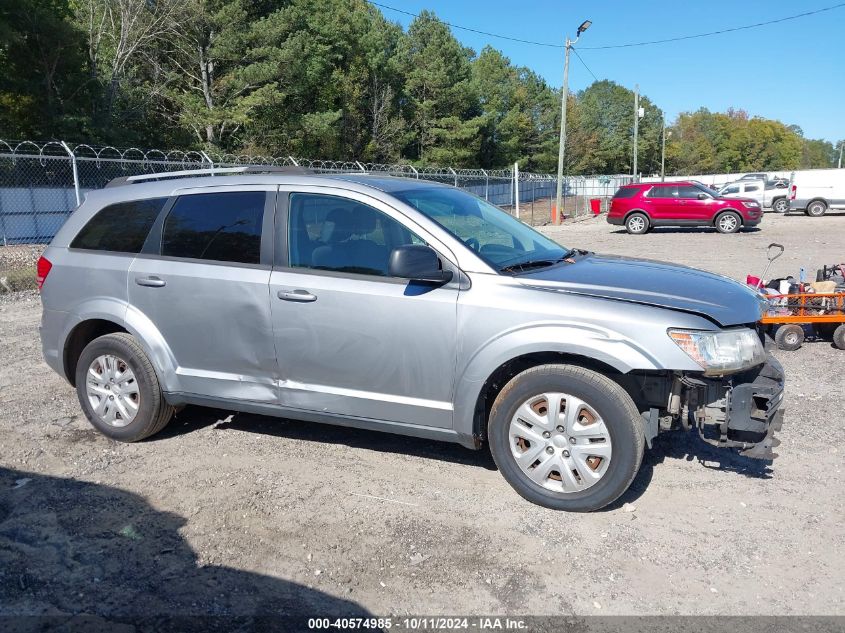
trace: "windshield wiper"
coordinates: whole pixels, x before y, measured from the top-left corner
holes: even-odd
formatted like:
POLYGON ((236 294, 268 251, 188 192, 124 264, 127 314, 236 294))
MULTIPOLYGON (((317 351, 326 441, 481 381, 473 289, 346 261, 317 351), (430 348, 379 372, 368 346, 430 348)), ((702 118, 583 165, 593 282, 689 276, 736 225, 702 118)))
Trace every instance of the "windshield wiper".
POLYGON ((499 269, 499 272, 514 272, 518 271, 522 272, 529 269, 545 267, 553 265, 565 260, 567 258, 565 257, 554 259, 546 259, 530 260, 511 264, 504 266, 499 269))

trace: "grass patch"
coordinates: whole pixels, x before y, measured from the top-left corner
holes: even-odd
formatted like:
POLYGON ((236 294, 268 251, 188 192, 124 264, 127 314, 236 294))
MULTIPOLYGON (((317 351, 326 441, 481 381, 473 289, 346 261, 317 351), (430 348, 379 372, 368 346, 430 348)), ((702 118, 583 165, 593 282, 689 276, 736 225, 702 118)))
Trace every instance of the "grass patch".
POLYGON ((5 283, 0 283, 0 293, 4 293, 10 290, 14 292, 35 289, 37 288, 36 277, 36 267, 30 267, 0 272, 0 280, 5 280, 5 283))

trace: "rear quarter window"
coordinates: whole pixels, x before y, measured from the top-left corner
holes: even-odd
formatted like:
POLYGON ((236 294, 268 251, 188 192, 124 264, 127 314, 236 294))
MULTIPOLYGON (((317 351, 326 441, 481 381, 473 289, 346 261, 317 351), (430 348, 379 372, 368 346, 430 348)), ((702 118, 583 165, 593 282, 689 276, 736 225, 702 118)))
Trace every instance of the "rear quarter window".
POLYGON ((635 196, 638 191, 638 187, 620 187, 616 192, 613 197, 615 199, 627 198, 631 198, 635 196))
POLYGON ((167 201, 167 198, 151 199, 119 203, 107 206, 95 214, 70 243, 70 248, 129 253, 139 253, 155 220, 167 201))

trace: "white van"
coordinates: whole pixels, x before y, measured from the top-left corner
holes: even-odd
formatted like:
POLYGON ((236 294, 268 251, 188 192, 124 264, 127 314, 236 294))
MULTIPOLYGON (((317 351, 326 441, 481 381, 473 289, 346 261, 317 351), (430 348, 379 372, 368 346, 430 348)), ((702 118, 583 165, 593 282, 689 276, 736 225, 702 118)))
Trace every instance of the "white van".
POLYGON ((800 210, 805 212, 808 216, 817 217, 824 215, 828 209, 845 209, 845 169, 817 169, 796 171, 792 173, 789 186, 790 196, 789 211, 800 210))

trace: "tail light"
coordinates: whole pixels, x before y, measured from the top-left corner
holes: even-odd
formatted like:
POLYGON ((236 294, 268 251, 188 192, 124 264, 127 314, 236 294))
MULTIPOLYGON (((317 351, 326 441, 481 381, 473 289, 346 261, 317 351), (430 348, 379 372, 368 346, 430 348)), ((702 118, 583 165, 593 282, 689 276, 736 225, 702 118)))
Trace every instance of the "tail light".
POLYGON ((792 184, 790 198, 791 200, 795 200, 797 195, 797 186, 792 184))
POLYGON ((52 267, 52 263, 43 256, 38 259, 36 270, 36 280, 39 291, 41 290, 52 267))

